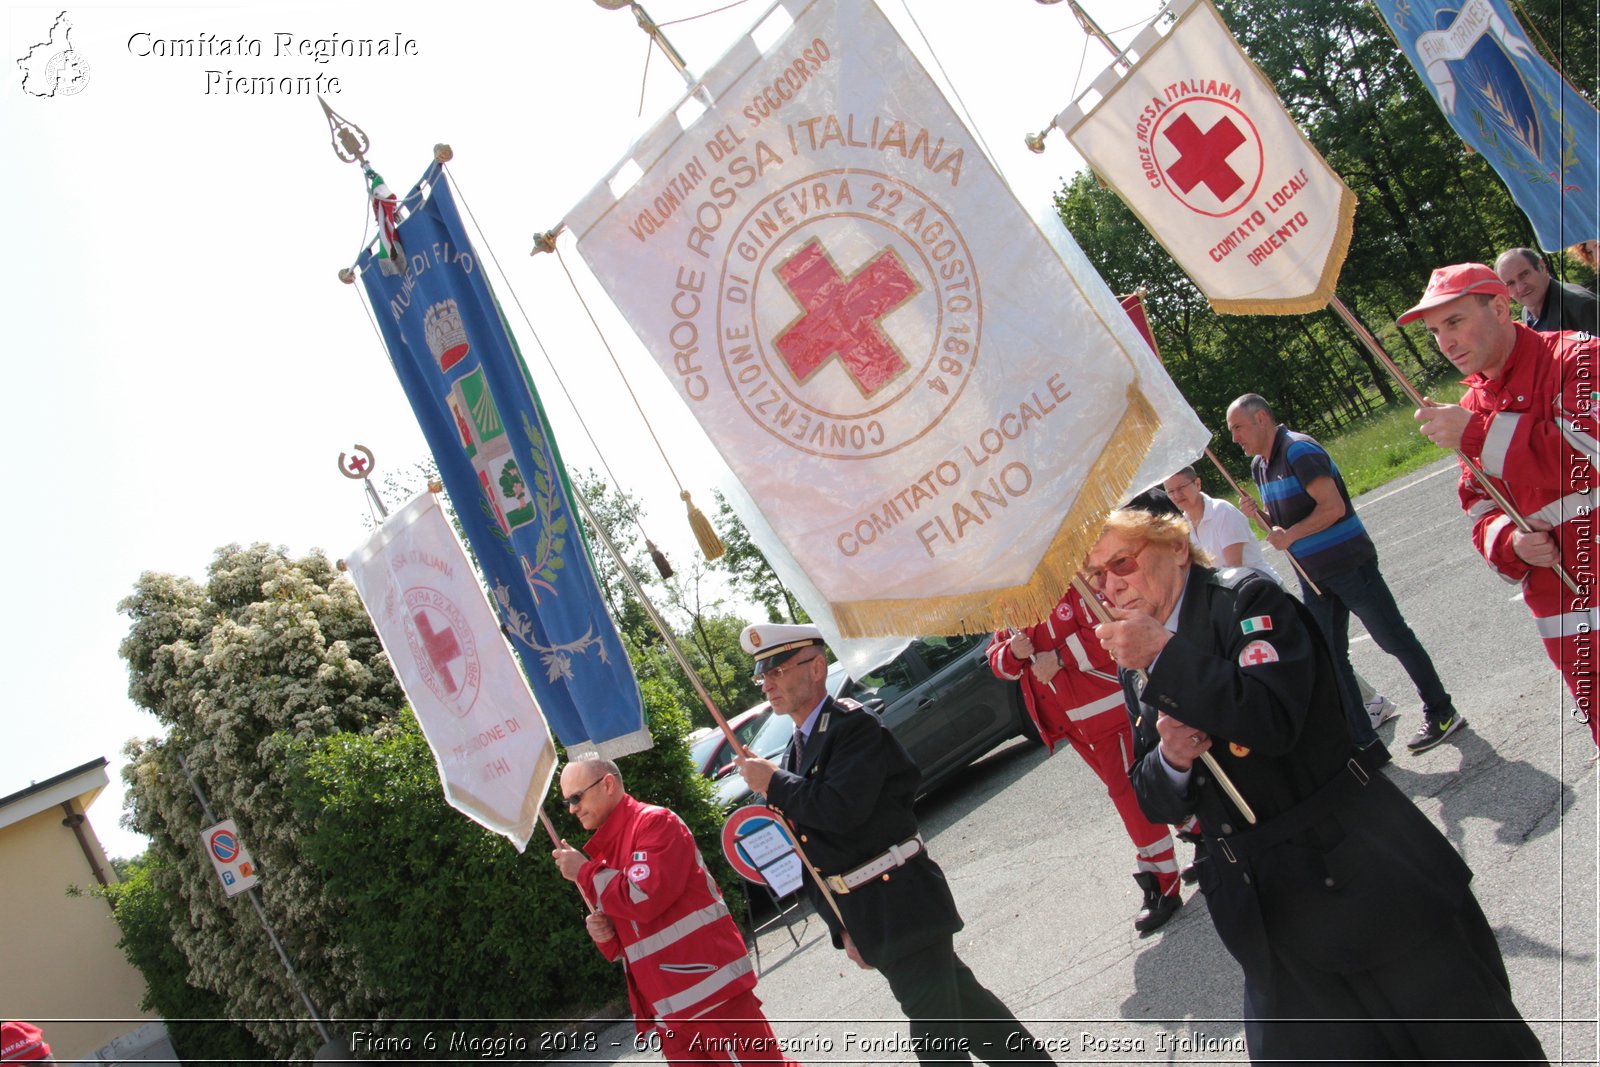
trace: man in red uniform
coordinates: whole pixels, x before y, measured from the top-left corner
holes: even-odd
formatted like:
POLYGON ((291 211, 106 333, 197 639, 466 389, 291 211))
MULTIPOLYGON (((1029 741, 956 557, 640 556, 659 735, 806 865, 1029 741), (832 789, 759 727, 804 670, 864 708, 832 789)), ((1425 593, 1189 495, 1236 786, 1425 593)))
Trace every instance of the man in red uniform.
POLYGON ((1173 842, 1166 827, 1152 823, 1142 813, 1128 776, 1133 754, 1132 733, 1114 663, 1094 635, 1094 622, 1078 594, 1070 589, 1045 620, 1023 630, 996 632, 986 654, 996 676, 1019 681, 1026 706, 1050 754, 1065 739, 1103 782, 1136 848, 1137 881, 1145 896, 1133 925, 1143 935, 1164 926, 1182 905, 1181 889, 1173 842))
POLYGON ((594 907, 586 922, 589 934, 607 960, 623 959, 630 1002, 639 1034, 658 1033, 667 1063, 788 1063, 754 993, 756 981, 745 945, 686 825, 669 809, 642 804, 625 792, 618 767, 611 761, 591 758, 573 761, 563 769, 559 782, 567 803, 585 829, 592 831, 587 856, 564 841, 552 854, 564 877, 576 883, 594 907))
POLYGON ((1600 746, 1600 726, 1595 717, 1594 693, 1597 640, 1595 541, 1596 374, 1600 343, 1587 332, 1538 333, 1511 319, 1508 287, 1484 264, 1462 264, 1435 269, 1421 302, 1398 319, 1401 325, 1421 317, 1443 353, 1466 377, 1468 389, 1460 405, 1427 406, 1416 413, 1423 434, 1440 447, 1456 449, 1482 466, 1482 475, 1463 464, 1459 490, 1462 505, 1473 522, 1474 546, 1503 578, 1519 584, 1551 659, 1564 676, 1576 702, 1575 717, 1586 723, 1600 746), (1520 531, 1481 484, 1486 475, 1533 527, 1530 533, 1520 531), (1562 566, 1581 592, 1569 590, 1555 570, 1562 566))

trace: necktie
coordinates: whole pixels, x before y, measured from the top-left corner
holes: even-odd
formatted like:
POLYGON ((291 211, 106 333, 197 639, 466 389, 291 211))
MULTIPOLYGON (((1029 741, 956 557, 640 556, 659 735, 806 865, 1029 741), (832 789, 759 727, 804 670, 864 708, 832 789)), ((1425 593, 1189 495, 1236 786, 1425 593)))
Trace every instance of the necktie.
POLYGON ((787 769, 798 774, 802 759, 807 737, 797 729, 792 736, 786 756, 785 764, 787 769))

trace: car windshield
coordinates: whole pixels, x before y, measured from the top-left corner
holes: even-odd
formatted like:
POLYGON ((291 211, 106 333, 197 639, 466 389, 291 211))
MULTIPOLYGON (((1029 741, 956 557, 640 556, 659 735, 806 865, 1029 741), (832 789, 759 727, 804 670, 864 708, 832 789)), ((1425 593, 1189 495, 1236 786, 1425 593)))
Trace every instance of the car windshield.
POLYGON ((775 715, 769 717, 762 727, 748 743, 748 747, 755 756, 767 759, 775 759, 782 754, 794 732, 794 723, 787 715, 775 715))
POLYGON ((694 767, 702 768, 719 744, 723 743, 724 737, 720 731, 713 730, 701 738, 691 743, 691 754, 694 767))

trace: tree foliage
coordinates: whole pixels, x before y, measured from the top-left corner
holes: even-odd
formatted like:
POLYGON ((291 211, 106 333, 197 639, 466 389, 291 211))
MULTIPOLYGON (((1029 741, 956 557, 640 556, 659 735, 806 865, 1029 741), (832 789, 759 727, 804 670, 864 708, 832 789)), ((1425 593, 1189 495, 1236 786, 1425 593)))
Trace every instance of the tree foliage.
MULTIPOLYGON (((148 978, 152 1005, 172 1021, 233 1019, 243 1025, 181 1026, 187 1054, 202 1058, 252 1058, 261 1046, 278 1057, 308 1057, 321 1042, 247 900, 225 897, 204 853, 200 831, 208 824, 183 765, 218 819, 232 817, 262 873, 260 900, 306 991, 327 1018, 376 1022, 398 1036, 420 1036, 399 1019, 530 1019, 580 1016, 623 994, 620 970, 602 962, 584 935, 577 892, 558 875, 541 840, 524 853, 445 805, 436 767, 353 588, 320 553, 296 559, 279 549, 258 545, 219 549, 203 582, 147 572, 119 607, 132 621, 121 651, 129 667, 131 696, 167 726, 166 736, 130 743, 128 823, 152 839, 119 907, 126 953, 148 978)), ((732 889, 734 877, 720 858, 718 813, 686 753, 690 723, 676 687, 654 678, 641 685, 655 747, 622 761, 628 788, 643 800, 670 806, 688 821, 716 873, 732 889)), ((585 837, 552 790, 545 807, 575 843, 585 837)), ((477 1037, 519 1032, 516 1023, 475 1023, 477 1037)))
MULTIPOLYGON (((1422 386, 1452 370, 1418 331, 1402 331, 1392 323, 1414 301, 1435 266, 1463 261, 1492 261, 1500 250, 1534 241, 1529 224, 1485 160, 1466 150, 1388 32, 1373 5, 1335 0, 1218 0, 1219 9, 1250 57, 1275 86, 1291 116, 1359 198, 1353 241, 1339 278, 1338 293, 1413 381, 1422 386)), ((1332 434, 1402 396, 1382 368, 1331 311, 1291 316, 1220 316, 1212 313, 1201 293, 1118 198, 1086 172, 1076 175, 1057 197, 1057 207, 1071 232, 1113 289, 1124 294, 1144 286, 1152 328, 1170 374, 1208 426, 1220 431, 1227 403, 1245 391, 1266 395, 1286 423, 1319 436, 1332 434)), ((1594 19, 1565 19, 1565 30, 1552 33, 1549 24, 1559 25, 1560 0, 1534 0, 1527 5, 1541 35, 1567 40, 1568 73, 1593 88, 1594 19)), ((1242 473, 1243 457, 1228 447, 1218 452, 1242 473)))

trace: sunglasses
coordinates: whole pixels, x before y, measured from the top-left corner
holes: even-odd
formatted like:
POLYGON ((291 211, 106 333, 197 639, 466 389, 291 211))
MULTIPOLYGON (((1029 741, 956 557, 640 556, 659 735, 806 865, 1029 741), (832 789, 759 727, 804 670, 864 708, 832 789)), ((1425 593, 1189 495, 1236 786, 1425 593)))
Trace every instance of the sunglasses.
POLYGON ((1091 569, 1084 572, 1084 577, 1088 585, 1096 592, 1103 592, 1107 573, 1120 577, 1128 577, 1139 570, 1138 556, 1150 546, 1148 542, 1136 550, 1113 558, 1104 567, 1091 569))
POLYGON ((564 801, 568 809, 574 808, 580 804, 585 793, 586 793, 610 775, 601 775, 603 776, 575 793, 564 797, 564 801))
POLYGON ((800 660, 793 660, 780 667, 769 668, 761 673, 753 676, 752 681, 758 686, 768 679, 775 680, 798 667, 823 657, 819 654, 800 660))

